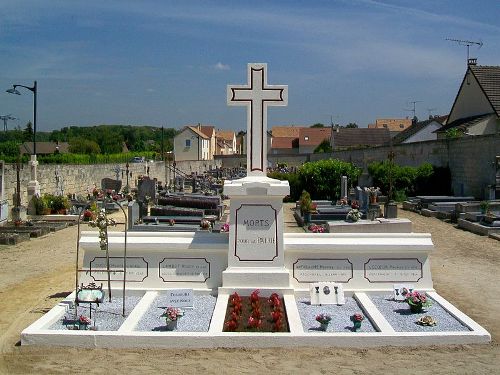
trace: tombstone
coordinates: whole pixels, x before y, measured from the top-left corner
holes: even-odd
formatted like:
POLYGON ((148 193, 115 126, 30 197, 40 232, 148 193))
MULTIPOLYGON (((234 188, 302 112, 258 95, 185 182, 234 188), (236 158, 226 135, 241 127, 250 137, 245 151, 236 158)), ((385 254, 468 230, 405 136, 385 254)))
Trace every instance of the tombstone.
POLYGON ((144 177, 138 181, 138 201, 143 202, 147 199, 146 198, 147 196, 150 202, 154 202, 156 199, 156 186, 155 181, 151 179, 148 177, 144 177))
POLYGON ((55 173, 55 180, 56 184, 55 195, 59 196, 63 196, 64 194, 64 179, 61 173, 60 168, 56 168, 55 173))
POLYGON ((340 198, 342 199, 347 197, 348 195, 348 181, 347 176, 341 176, 341 194, 340 198))
POLYGON ((139 205, 136 201, 132 201, 128 203, 128 216, 127 214, 128 222, 128 229, 132 228, 139 219, 140 218, 139 209, 139 205))
POLYGON ((230 212, 231 224, 235 229, 230 231, 228 261, 228 268, 222 273, 223 289, 244 288, 250 285, 262 288, 278 288, 285 289, 290 287, 289 273, 284 266, 283 215, 282 198, 289 194, 290 188, 288 182, 271 179, 266 176, 267 156, 267 110, 269 106, 287 106, 288 92, 287 86, 275 86, 267 85, 267 64, 248 64, 248 85, 227 86, 227 105, 238 105, 247 107, 247 135, 248 139, 247 158, 247 176, 243 178, 224 182, 224 194, 231 198, 230 212))
POLYGON ((362 194, 363 190, 362 191, 361 187, 357 186, 355 189, 355 199, 359 201, 361 205, 362 194))
POLYGON ((7 221, 8 217, 8 202, 5 198, 4 195, 4 179, 5 165, 3 160, 0 160, 0 224, 1 224, 7 221))
POLYGON ((115 190, 113 191, 118 192, 121 190, 122 182, 121 180, 116 180, 109 178, 103 178, 101 181, 101 186, 102 190, 115 190))

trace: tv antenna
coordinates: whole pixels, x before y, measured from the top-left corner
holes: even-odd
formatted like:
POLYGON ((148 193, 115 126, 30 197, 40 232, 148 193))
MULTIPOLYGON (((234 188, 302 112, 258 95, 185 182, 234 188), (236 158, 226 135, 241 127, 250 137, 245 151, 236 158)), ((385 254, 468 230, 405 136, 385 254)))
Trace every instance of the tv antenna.
POLYGON ((10 114, 8 115, 0 115, 0 120, 2 120, 4 124, 4 131, 7 131, 7 122, 10 120, 14 120, 18 119, 14 117, 10 114))
POLYGON ((408 104, 413 104, 413 109, 405 109, 405 111, 408 111, 413 113, 412 119, 413 118, 417 117, 416 116, 416 103, 419 103, 423 101, 418 100, 416 101, 409 101, 408 104))
POLYGON ((469 54, 470 46, 472 45, 476 45, 480 46, 477 48, 479 49, 483 46, 483 42, 481 41, 473 41, 456 39, 450 38, 446 38, 446 40, 451 41, 457 42, 459 45, 468 47, 467 48, 467 63, 469 60, 469 54))
POLYGON ((437 110, 437 108, 427 108, 429 119, 431 118, 432 112, 437 110))

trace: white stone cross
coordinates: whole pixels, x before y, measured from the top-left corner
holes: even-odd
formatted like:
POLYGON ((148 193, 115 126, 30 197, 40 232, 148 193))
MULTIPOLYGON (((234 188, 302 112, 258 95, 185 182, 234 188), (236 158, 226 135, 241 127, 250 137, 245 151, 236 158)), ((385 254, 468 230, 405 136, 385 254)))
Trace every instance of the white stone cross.
POLYGON ((227 90, 227 101, 228 105, 232 105, 247 106, 247 176, 265 176, 267 165, 267 106, 286 106, 288 101, 288 86, 284 85, 267 85, 267 64, 263 63, 248 63, 248 85, 228 85, 227 90))

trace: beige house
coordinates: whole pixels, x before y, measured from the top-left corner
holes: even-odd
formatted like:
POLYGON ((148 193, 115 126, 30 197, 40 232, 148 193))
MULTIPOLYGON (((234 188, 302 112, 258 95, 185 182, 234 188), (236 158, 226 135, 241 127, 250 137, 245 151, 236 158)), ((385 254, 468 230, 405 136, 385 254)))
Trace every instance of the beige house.
POLYGON ((445 139, 450 132, 454 132, 469 136, 495 134, 500 133, 500 66, 478 66, 475 59, 469 59, 468 67, 450 112, 446 125, 436 131, 438 139, 445 139))
POLYGON ((210 147, 211 139, 204 133, 200 130, 200 126, 186 126, 179 134, 174 137, 174 161, 199 160, 211 160, 210 155, 210 147))
POLYGON ((209 152, 209 160, 212 160, 216 152, 216 134, 215 127, 210 125, 204 125, 198 124, 197 126, 200 131, 204 134, 209 137, 209 145, 210 143, 209 152))
POLYGON ((226 131, 220 130, 216 130, 216 155, 228 155, 237 153, 237 145, 235 132, 231 130, 226 131))

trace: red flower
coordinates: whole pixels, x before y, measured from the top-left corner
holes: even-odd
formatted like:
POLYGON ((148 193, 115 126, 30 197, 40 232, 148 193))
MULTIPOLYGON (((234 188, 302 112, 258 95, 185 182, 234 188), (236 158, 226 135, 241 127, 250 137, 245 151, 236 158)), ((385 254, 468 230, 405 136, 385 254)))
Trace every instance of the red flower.
POLYGON ((255 317, 250 316, 248 320, 248 326, 251 328, 260 328, 262 325, 262 320, 254 318, 255 317))
POLYGON ((253 291, 250 296, 250 300, 251 302, 255 302, 259 300, 259 295, 260 291, 258 289, 254 291, 253 291))
POLYGON ((273 322, 277 322, 278 320, 282 319, 283 314, 282 313, 281 311, 275 311, 271 312, 271 315, 273 322))
POLYGON ((234 320, 230 320, 226 322, 225 323, 226 329, 229 331, 234 331, 236 330, 238 326, 238 322, 234 320))

